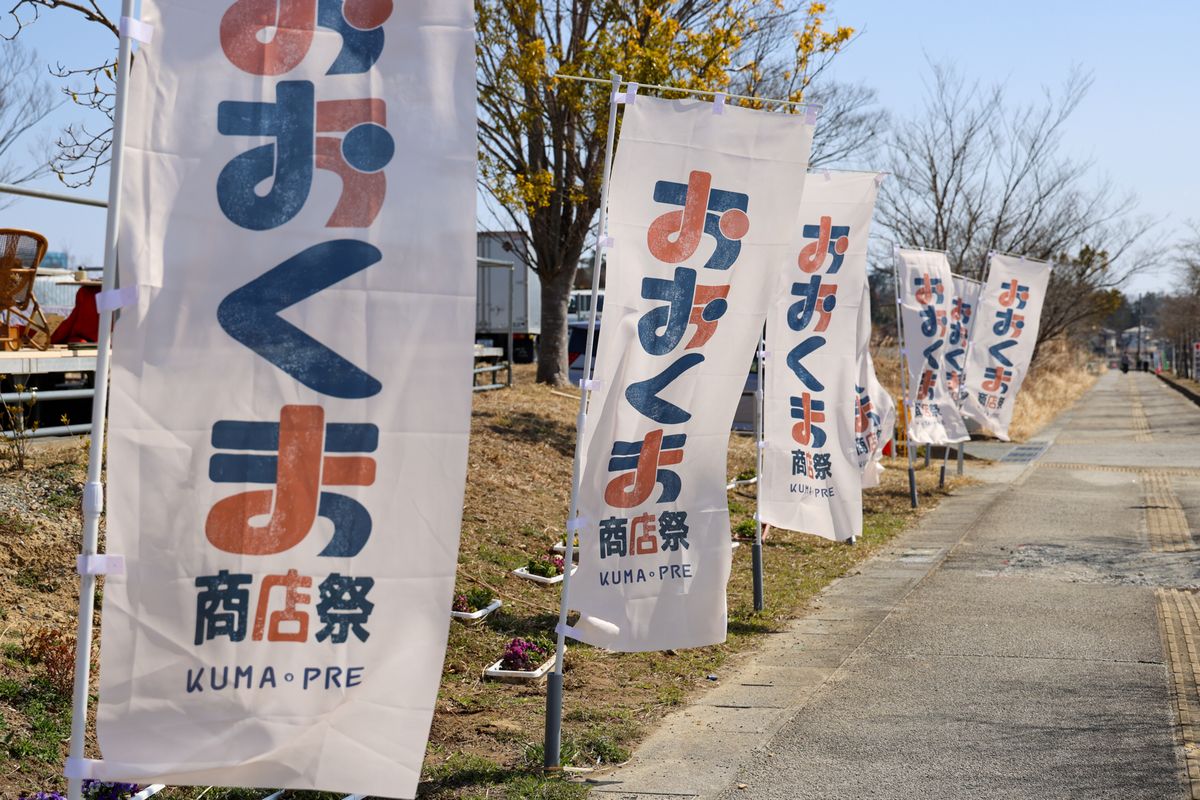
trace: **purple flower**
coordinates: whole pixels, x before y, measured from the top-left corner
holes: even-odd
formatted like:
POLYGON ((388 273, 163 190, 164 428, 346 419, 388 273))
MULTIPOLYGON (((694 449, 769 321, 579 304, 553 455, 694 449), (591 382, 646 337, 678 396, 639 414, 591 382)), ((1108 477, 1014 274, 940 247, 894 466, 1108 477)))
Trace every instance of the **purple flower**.
POLYGON ((532 642, 518 637, 513 639, 507 646, 501 660, 502 669, 517 671, 533 671, 541 660, 547 655, 545 650, 532 642))
POLYGON ((131 783, 107 782, 92 780, 84 780, 82 788, 83 797, 89 800, 127 800, 139 791, 139 785, 131 783))

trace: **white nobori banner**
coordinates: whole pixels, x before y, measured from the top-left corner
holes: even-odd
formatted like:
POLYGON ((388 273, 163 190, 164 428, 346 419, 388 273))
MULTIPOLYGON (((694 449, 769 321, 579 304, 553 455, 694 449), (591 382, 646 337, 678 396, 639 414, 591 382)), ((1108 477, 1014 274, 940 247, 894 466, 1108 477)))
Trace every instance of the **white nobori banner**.
POLYGON ((884 468, 882 464, 883 449, 894 436, 896 420, 896 407, 894 401, 878 379, 870 349, 872 334, 870 288, 864 281, 862 304, 859 309, 857 370, 855 412, 856 453, 862 473, 862 488, 879 486, 884 468))
POLYGON ((969 437, 955 401, 949 390, 944 367, 947 346, 953 277, 949 263, 944 253, 897 249, 897 287, 903 333, 904 360, 907 365, 908 417, 907 436, 912 443, 945 444, 966 441, 969 437))
POLYGON ((981 291, 983 286, 982 282, 955 274, 953 278, 953 292, 951 299, 944 368, 948 391, 961 410, 963 400, 966 370, 966 358, 981 291))
POLYGON ((963 413, 979 424, 982 432, 1006 441, 1016 398, 1029 367, 1037 339, 1041 315, 1053 264, 993 253, 990 260, 988 279, 979 299, 978 318, 973 327, 968 355, 963 413))
POLYGON ((760 522, 842 541, 862 534, 862 471, 857 451, 858 357, 860 352, 859 319, 866 281, 869 229, 878 188, 878 174, 826 172, 808 176, 784 286, 768 314, 766 339, 769 356, 765 384, 763 469, 758 497, 760 522))
POLYGON ((116 326, 110 419, 108 549, 125 556, 127 574, 109 576, 104 591, 98 730, 102 760, 86 767, 94 777, 163 783, 334 790, 383 797, 414 797, 438 689, 447 635, 466 467, 474 315, 475 107, 473 9, 467 0, 413 0, 402 5, 296 2, 142 0, 142 15, 156 35, 139 50, 129 83, 128 143, 120 241, 121 285, 139 290, 116 326))
POLYGON ((626 108, 611 181, 609 231, 615 243, 608 260, 605 305, 592 395, 585 426, 583 464, 579 497, 581 561, 563 601, 582 615, 571 637, 613 650, 640 651, 702 646, 724 641, 726 634, 726 585, 732 559, 725 468, 730 429, 771 299, 777 291, 788 255, 804 183, 813 126, 802 116, 773 114, 729 106, 715 115, 712 103, 638 98, 626 108))

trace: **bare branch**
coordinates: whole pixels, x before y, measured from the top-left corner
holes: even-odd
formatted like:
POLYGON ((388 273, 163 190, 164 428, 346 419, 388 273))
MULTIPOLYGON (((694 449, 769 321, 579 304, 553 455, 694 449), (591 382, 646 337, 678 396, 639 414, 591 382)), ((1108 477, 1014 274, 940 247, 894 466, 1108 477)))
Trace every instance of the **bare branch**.
POLYGON ((1008 102, 1002 87, 983 88, 945 65, 931 64, 924 107, 895 127, 888 142, 889 165, 894 176, 882 189, 877 219, 898 243, 946 251, 954 271, 981 278, 991 251, 1011 252, 1058 262, 1038 339, 1042 340, 1067 333, 1105 313, 1107 292, 1146 266, 1134 248, 1156 222, 1136 215, 1137 197, 1118 192, 1107 179, 1093 180, 1094 164, 1065 153, 1062 141, 1066 127, 1092 83, 1089 74, 1073 69, 1058 91, 1045 90, 1040 102, 1018 106, 1008 102))
MULTIPOLYGON (((42 78, 35 53, 15 42, 6 45, 0 55, 0 182, 16 184, 26 182, 50 172, 50 149, 41 143, 32 144, 24 156, 16 156, 12 148, 29 140, 25 135, 38 126, 57 105, 42 78)), ((8 203, 0 203, 1 208, 8 203)))

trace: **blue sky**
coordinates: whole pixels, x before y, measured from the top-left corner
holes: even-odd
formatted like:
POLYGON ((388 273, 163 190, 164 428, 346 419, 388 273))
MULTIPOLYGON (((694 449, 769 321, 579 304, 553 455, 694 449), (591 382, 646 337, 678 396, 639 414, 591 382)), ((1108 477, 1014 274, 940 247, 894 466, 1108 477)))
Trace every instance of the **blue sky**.
POLYGON ((1092 73, 1095 83, 1064 131, 1066 149, 1073 157, 1093 157, 1099 174, 1111 177, 1116 188, 1137 192, 1143 212, 1163 221, 1146 242, 1159 242, 1164 261, 1156 274, 1143 275, 1129 284, 1133 292, 1159 290, 1170 285, 1169 246, 1188 219, 1200 219, 1196 197, 1200 179, 1200 161, 1196 154, 1196 133, 1200 128, 1200 41, 1200 4, 1192 0, 1156 0, 1134 3, 1105 0, 1007 0, 1001 3, 966 0, 839 0, 831 8, 840 23, 861 30, 861 36, 833 62, 830 74, 840 80, 864 83, 877 89, 881 106, 902 117, 921 107, 928 61, 954 64, 967 78, 1006 85, 1010 101, 1038 100, 1044 86, 1059 87, 1075 64, 1092 73))
MULTIPOLYGON (((839 22, 858 28, 862 34, 835 62, 830 75, 876 88, 881 105, 900 116, 920 107, 927 60, 955 64, 966 77, 1006 85, 1013 102, 1039 98, 1043 86, 1059 86, 1074 64, 1092 72, 1095 83, 1066 130, 1066 143, 1072 155, 1093 157, 1099 173, 1111 176, 1117 187, 1137 192, 1143 212, 1165 220, 1152 235, 1165 255, 1159 273, 1140 276, 1129 286, 1135 293, 1169 286, 1168 247, 1187 219, 1200 217, 1194 197, 1200 182, 1200 165, 1193 140, 1200 127, 1197 82, 1200 71, 1200 4, 1190 0, 1158 0, 1136 4, 1099 0, 1008 0, 1002 3, 937 0, 837 0, 832 9, 839 22)), ((53 249, 67 249, 85 263, 99 263, 103 245, 103 210, 21 199, 2 212, 5 227, 29 227, 45 232, 53 249)), ((82 66, 102 58, 114 44, 112 35, 55 11, 22 33, 21 41, 37 50, 42 61, 82 66)), ((39 135, 50 137, 66 122, 86 119, 84 112, 65 104, 49 119, 39 135)), ((106 196, 106 174, 96 186, 79 193, 98 198, 106 196)), ((34 184, 52 190, 63 189, 52 175, 34 184)))

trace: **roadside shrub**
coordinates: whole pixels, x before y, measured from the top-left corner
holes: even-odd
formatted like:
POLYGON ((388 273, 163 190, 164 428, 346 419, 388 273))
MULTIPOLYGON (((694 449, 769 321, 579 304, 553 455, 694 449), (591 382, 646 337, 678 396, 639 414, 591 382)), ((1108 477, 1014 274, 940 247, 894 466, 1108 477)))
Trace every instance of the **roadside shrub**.
POLYGON ((755 527, 756 523, 753 519, 743 519, 736 524, 733 529, 733 533, 739 537, 748 538, 754 538, 756 533, 755 527))
POLYGON ((43 627, 26 636, 22 645, 22 655, 28 662, 41 666, 47 681, 55 691, 64 696, 70 696, 73 690, 74 678, 75 640, 59 630, 43 627))
MULTIPOLYGON (((4 457, 9 463, 11 468, 21 472, 25 469, 32 440, 32 435, 38 428, 36 417, 33 413, 37 400, 32 399, 11 404, 0 402, 0 430, 6 430, 10 435, 0 437, 0 446, 4 457), (34 416, 34 420, 30 422, 30 415, 34 416)), ((25 392, 27 387, 22 383, 14 383, 13 390, 19 393, 25 392)), ((0 381, 7 377, 0 374, 0 381)))

